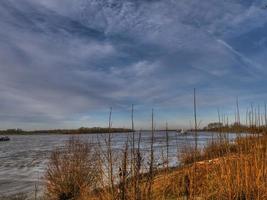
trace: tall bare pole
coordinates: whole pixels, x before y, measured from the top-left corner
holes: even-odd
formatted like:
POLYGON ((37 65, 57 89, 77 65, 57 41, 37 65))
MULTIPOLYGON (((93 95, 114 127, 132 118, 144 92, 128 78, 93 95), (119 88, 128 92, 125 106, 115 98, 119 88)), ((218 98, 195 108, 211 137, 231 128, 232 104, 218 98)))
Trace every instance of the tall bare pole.
POLYGON ((258 124, 258 119, 257 114, 258 116, 257 112, 257 108, 256 105, 254 110, 255 120, 255 128, 257 128, 258 124))
POLYGON ((237 124, 240 125, 240 118, 239 105, 239 101, 237 96, 236 100, 237 112, 237 124))
POLYGON ((111 123, 112 111, 112 107, 110 107, 109 118, 109 132, 111 131, 112 121, 111 123))
POLYGON ((251 104, 251 120, 252 128, 254 125, 254 110, 252 102, 251 104))
POLYGON ((265 101, 264 107, 265 111, 264 111, 265 125, 265 129, 267 125, 267 114, 266 103, 265 101))
POLYGON ((132 152, 133 166, 135 166, 135 138, 134 123, 134 105, 132 104, 131 116, 132 126, 132 152))
MULTIPOLYGON (((132 130, 134 133, 134 104, 132 104, 132 110, 131 114, 132 126, 132 130)), ((134 135, 133 134, 133 136, 134 136, 134 135)))
POLYGON ((134 104, 132 104, 131 116, 132 126, 132 141, 131 158, 131 169, 133 178, 134 194, 134 199, 138 198, 137 197, 137 190, 136 173, 136 159, 135 142, 135 138, 134 121, 134 104))
POLYGON ((248 126, 248 109, 247 107, 246 114, 246 126, 248 126))
POLYGON ((136 170, 135 168, 136 172, 135 174, 136 178, 136 188, 135 192, 136 192, 135 196, 135 200, 141 200, 141 195, 140 182, 140 178, 141 162, 141 158, 142 160, 140 150, 141 136, 142 138, 141 133, 142 135, 141 130, 140 130, 139 134, 137 147, 136 158, 136 170))
MULTIPOLYGON (((195 161, 196 162, 196 158, 198 143, 197 145, 198 140, 197 129, 197 117, 196 102, 196 90, 194 87, 194 119, 195 127, 194 129, 195 135, 194 134, 195 139, 195 143, 194 156, 194 163, 195 161)), ((196 185, 196 163, 195 163, 194 168, 194 174, 193 179, 194 177, 193 185, 194 189, 193 190, 193 199, 195 199, 196 185)))
POLYGON ((219 123, 219 135, 221 141, 222 138, 222 131, 221 118, 220 110, 218 107, 217 111, 219 123))
POLYGON ((166 152, 167 150, 166 155, 167 159, 166 161, 167 163, 166 162, 167 168, 168 170, 169 166, 169 141, 168 126, 168 122, 166 122, 166 152))
POLYGON ((110 108, 109 119, 109 126, 108 143, 108 154, 109 170, 109 177, 111 185, 111 188, 112 198, 115 198, 114 191, 114 187, 113 170, 113 160, 112 156, 111 141, 111 131, 112 123, 111 119, 112 115, 112 107, 110 108))
POLYGON ((260 110, 260 106, 258 103, 258 138, 260 136, 259 132, 260 132, 261 123, 260 110))
POLYGON ((261 123, 260 110, 260 105, 258 103, 258 126, 260 129, 261 123))
POLYGON ((154 109, 152 109, 152 125, 151 129, 152 127, 151 143, 150 155, 149 176, 149 182, 148 195, 148 199, 151 200, 152 200, 152 185, 153 177, 154 173, 153 175, 154 159, 154 109))
POLYGON ((195 130, 195 152, 197 149, 197 119, 196 104, 196 90, 194 87, 194 116, 195 130))
MULTIPOLYGON (((132 128, 131 127, 132 131, 132 149, 131 154, 132 152, 132 158, 134 162, 135 156, 134 158, 135 151, 134 153, 135 149, 135 138, 134 123, 134 105, 132 104, 131 114, 131 118, 132 128)), ((134 163, 133 164, 134 166, 134 163)))

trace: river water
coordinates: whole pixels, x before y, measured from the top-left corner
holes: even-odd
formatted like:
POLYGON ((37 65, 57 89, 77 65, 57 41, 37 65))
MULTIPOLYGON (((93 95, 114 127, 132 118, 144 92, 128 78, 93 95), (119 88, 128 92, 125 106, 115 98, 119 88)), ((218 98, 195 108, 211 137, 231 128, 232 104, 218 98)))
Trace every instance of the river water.
MULTIPOLYGON (((42 135, 11 135, 9 136, 11 140, 7 142, 0 142, 0 195, 11 195, 19 193, 29 193, 33 194, 37 185, 39 193, 42 189, 42 178, 44 174, 51 151, 56 148, 63 146, 65 142, 69 140, 70 137, 78 137, 84 141, 88 140, 91 142, 104 141, 105 134, 86 134, 73 136, 69 135, 44 134, 42 135)), ((186 146, 194 144, 194 134, 183 135, 179 135, 175 132, 169 132, 169 154, 171 165, 177 165, 179 161, 177 158, 179 151, 186 146)), ((116 133, 112 135, 112 148, 117 151, 122 150, 129 134, 125 133, 116 133)), ((166 142, 165 132, 155 132, 155 151, 156 156, 159 156, 166 145, 165 140, 166 142)), ((218 134, 214 133, 198 132, 198 145, 200 148, 206 145, 208 141, 218 138, 218 134)), ((143 132, 141 136, 141 148, 144 152, 150 148, 151 133, 147 132, 143 132)), ((232 140, 236 138, 236 134, 228 134, 228 138, 232 140)))

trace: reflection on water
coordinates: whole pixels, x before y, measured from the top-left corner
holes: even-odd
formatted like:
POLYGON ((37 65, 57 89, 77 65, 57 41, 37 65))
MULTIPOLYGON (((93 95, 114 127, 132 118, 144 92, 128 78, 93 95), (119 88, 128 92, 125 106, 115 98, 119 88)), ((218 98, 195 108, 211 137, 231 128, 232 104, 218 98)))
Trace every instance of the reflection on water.
MULTIPOLYGON (((8 195, 21 192, 33 192, 36 184, 41 188, 42 177, 46 167, 47 161, 51 151, 55 148, 61 146, 72 136, 68 135, 10 135, 11 141, 0 143, 0 195, 8 195)), ((177 152, 186 145, 194 144, 194 139, 193 134, 185 135, 177 135, 176 132, 169 132, 169 143, 170 145, 169 150, 170 162, 174 165, 178 164, 177 157, 177 152)), ((162 150, 165 146, 165 132, 155 132, 155 152, 156 156, 160 156, 162 150)), ((127 139, 128 134, 117 133, 112 136, 112 145, 114 150, 118 150, 122 149, 124 144, 127 139)), ((217 138, 217 134, 215 134, 200 132, 198 138, 198 145, 202 148, 212 137, 217 138)), ((83 140, 94 141, 103 141, 105 136, 104 134, 90 134, 86 135, 73 136, 75 137, 79 137, 83 140)), ((150 146, 150 138, 151 136, 149 132, 142 133, 141 148, 144 151, 149 150, 150 146)), ((230 140, 234 139, 237 135, 233 134, 229 134, 228 136, 230 140)))

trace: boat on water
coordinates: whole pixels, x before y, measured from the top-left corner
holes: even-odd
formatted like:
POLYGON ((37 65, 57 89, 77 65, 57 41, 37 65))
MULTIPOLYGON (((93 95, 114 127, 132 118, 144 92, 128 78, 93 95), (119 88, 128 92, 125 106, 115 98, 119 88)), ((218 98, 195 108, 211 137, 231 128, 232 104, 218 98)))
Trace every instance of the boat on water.
POLYGON ((177 129, 177 133, 180 135, 185 135, 189 133, 185 130, 183 129, 182 129, 178 130, 177 129))
POLYGON ((2 137, 0 137, 0 142, 6 141, 10 141, 10 138, 6 136, 2 137))

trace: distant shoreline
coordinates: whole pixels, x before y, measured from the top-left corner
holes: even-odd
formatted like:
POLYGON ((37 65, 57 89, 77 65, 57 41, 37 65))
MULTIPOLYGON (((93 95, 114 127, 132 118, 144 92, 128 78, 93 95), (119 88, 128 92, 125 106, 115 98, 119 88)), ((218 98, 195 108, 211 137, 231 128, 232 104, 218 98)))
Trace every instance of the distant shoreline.
MULTIPOLYGON (((29 135, 60 134, 65 135, 86 134, 97 134, 118 133, 129 133, 134 131, 132 129, 128 128, 119 128, 97 127, 80 127, 82 128, 74 129, 61 129, 39 130, 31 130, 31 131, 19 129, 12 129, 0 130, 0 135, 29 135)), ((205 132, 209 133, 213 132, 224 133, 261 133, 265 130, 265 126, 258 127, 252 126, 247 126, 239 124, 234 124, 228 126, 222 125, 218 127, 214 127, 210 128, 206 127, 201 129, 198 129, 197 132, 205 132)), ((170 131, 168 132, 178 131, 175 129, 160 129, 156 130, 153 131, 158 132, 160 131, 163 132, 170 131)), ((134 130, 137 133, 141 131, 142 132, 150 132, 152 131, 147 129, 145 130, 134 130)), ((196 131, 193 129, 189 129, 186 131, 194 133, 196 131)))
MULTIPOLYGON (((94 134, 107 134, 112 133, 110 134, 117 133, 129 133, 133 132, 131 129, 119 128, 110 128, 112 129, 106 128, 101 128, 95 127, 97 128, 89 128, 69 129, 63 129, 43 130, 39 130, 27 131, 19 129, 0 130, 0 136, 9 135, 50 135, 54 134, 63 135, 67 135, 94 134)), ((200 129, 196 131, 199 132, 214 133, 214 132, 219 133, 225 134, 228 133, 234 133, 237 131, 229 130, 221 130, 215 129, 211 130, 207 129, 200 129)), ((134 132, 139 133, 140 131, 143 133, 151 132, 151 130, 135 130, 134 132)), ((154 130, 154 132, 166 132, 166 130, 159 129, 160 130, 154 130)), ((248 133, 249 131, 247 130, 243 130, 238 133, 248 133)), ((191 133, 194 133, 195 131, 196 130, 187 130, 191 133)), ((167 130, 169 132, 175 132, 178 130, 167 130)))
POLYGON ((83 128, 75 129, 62 129, 44 130, 39 130, 27 131, 19 129, 14 129, 2 130, 0 131, 0 135, 34 135, 53 134, 71 135, 80 134, 93 134, 100 133, 98 134, 113 133, 128 133, 133 131, 131 129, 119 128, 103 128, 99 127, 87 128, 81 127, 83 128))

